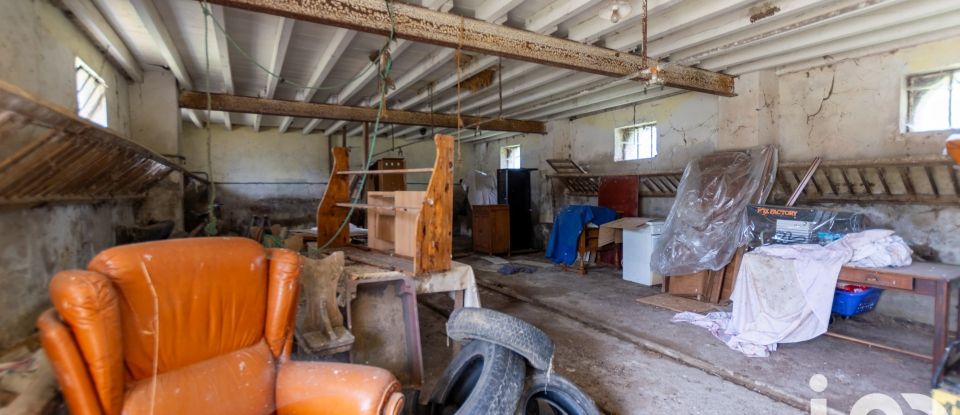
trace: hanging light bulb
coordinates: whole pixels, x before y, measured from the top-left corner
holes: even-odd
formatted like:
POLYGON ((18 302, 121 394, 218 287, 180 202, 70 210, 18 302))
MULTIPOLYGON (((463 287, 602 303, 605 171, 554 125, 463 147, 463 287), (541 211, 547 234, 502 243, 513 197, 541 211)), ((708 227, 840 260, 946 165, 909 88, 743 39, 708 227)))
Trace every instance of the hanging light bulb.
POLYGON ((617 23, 622 19, 628 16, 632 10, 630 3, 625 0, 611 0, 604 5, 599 11, 599 17, 610 21, 613 23, 617 23))

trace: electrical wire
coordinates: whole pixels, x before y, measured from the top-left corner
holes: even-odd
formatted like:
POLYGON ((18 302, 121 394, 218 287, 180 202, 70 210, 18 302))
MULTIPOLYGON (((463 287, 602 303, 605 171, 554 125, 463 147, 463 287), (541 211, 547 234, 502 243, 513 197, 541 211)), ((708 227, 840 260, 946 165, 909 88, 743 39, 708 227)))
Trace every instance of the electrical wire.
MULTIPOLYGON (((365 66, 362 70, 357 72, 353 77, 338 85, 326 86, 316 86, 314 87, 301 84, 285 78, 273 72, 255 59, 244 49, 228 34, 223 26, 213 16, 206 1, 201 2, 203 14, 213 22, 214 26, 228 41, 231 46, 235 49, 247 60, 253 64, 262 71, 275 78, 282 84, 290 84, 298 89, 315 91, 328 90, 339 90, 365 74, 368 70, 377 65, 375 59, 365 66)), ((394 39, 391 34, 390 43, 394 39)))
MULTIPOLYGON (((387 42, 381 50, 381 56, 386 56, 380 75, 380 90, 381 98, 378 105, 378 110, 371 139, 370 149, 375 149, 380 126, 381 116, 385 108, 385 97, 389 83, 388 78, 392 65, 392 57, 387 53, 389 45, 394 39, 396 24, 396 17, 393 12, 390 0, 385 0, 386 7, 391 23, 391 27, 387 42)), ((318 248, 321 250, 326 249, 344 230, 355 210, 355 206, 359 201, 362 195, 362 191, 356 194, 352 200, 350 209, 339 227, 323 245, 318 248)), ((364 188, 368 174, 367 173, 373 160, 373 151, 369 151, 359 185, 360 190, 364 188)))
MULTIPOLYGON (((209 30, 207 18, 205 16, 204 21, 205 69, 206 74, 205 85, 207 102, 206 115, 206 129, 207 165, 209 177, 212 178, 209 185, 208 204, 208 218, 207 223, 204 227, 205 232, 209 237, 218 234, 218 220, 216 216, 216 208, 215 204, 216 194, 216 185, 212 179, 213 175, 212 154, 212 136, 211 125, 212 101, 210 86, 210 73, 209 30)), ((206 11, 208 6, 205 0, 200 4, 206 11)), ((212 15, 207 15, 209 16, 212 21, 212 15)))
MULTIPOLYGON (((234 41, 214 18, 209 9, 208 1, 201 1, 201 5, 204 16, 206 68, 207 81, 206 79, 207 101, 208 169, 212 170, 210 119, 212 100, 209 84, 210 75, 209 66, 209 41, 208 18, 213 22, 215 27, 222 33, 238 51, 263 71, 276 78, 282 83, 288 83, 303 89, 309 89, 316 90, 340 88, 338 87, 306 87, 287 80, 272 72, 255 60, 234 41)), ((385 0, 386 9, 391 23, 390 31, 387 40, 378 55, 379 59, 372 60, 370 65, 376 65, 375 61, 382 66, 379 76, 379 80, 381 97, 371 139, 371 148, 376 148, 376 143, 381 124, 381 117, 385 107, 385 97, 389 83, 388 77, 392 66, 392 57, 389 53, 389 46, 395 40, 396 24, 396 17, 391 6, 391 0, 385 0)), ((326 249, 345 228, 355 210, 355 206, 351 206, 346 216, 334 234, 319 249, 326 249)), ((209 204, 209 212, 212 223, 208 223, 207 227, 216 226, 216 219, 214 215, 214 207, 215 191, 211 182, 211 192, 209 204)), ((359 183, 360 189, 364 188, 368 176, 366 172, 372 163, 373 152, 371 151, 364 163, 364 172, 359 183)), ((353 197, 351 205, 356 205, 361 196, 362 192, 353 197)), ((348 82, 357 78, 366 71, 366 68, 348 82)))

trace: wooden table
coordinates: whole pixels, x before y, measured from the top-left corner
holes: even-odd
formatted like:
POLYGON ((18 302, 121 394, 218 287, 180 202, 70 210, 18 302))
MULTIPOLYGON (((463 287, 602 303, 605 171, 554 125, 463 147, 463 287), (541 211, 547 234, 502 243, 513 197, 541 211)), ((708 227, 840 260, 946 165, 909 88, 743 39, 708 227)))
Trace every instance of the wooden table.
MULTIPOLYGON (((878 288, 906 292, 934 297, 934 338, 931 358, 934 366, 938 364, 944 352, 949 336, 950 304, 951 291, 957 288, 960 283, 960 266, 937 263, 931 263, 919 262, 906 267, 890 268, 861 268, 845 266, 841 269, 838 282, 871 286, 878 288)), ((958 321, 960 321, 960 313, 957 313, 958 321)))

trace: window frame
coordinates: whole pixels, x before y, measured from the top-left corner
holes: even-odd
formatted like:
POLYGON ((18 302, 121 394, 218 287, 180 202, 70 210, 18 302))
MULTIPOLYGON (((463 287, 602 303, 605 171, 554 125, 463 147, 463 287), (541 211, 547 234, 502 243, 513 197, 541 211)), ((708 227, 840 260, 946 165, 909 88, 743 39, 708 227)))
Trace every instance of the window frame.
POLYGON ((639 123, 615 128, 614 133, 613 148, 614 162, 625 162, 641 160, 651 160, 656 158, 659 154, 659 132, 656 121, 648 121, 639 123), (650 140, 649 145, 650 153, 650 157, 641 157, 639 135, 637 136, 638 140, 636 144, 636 153, 633 158, 628 158, 626 152, 619 149, 619 147, 622 143, 621 139, 626 131, 645 129, 649 127, 652 131, 649 136, 650 140), (618 160, 618 152, 620 152, 620 157, 618 160))
POLYGON ((954 93, 959 91, 953 91, 953 84, 960 79, 960 66, 952 66, 931 70, 904 74, 901 80, 900 131, 903 134, 924 134, 960 131, 960 124, 953 125, 952 120, 956 112, 960 118, 960 93, 954 93), (910 127, 913 113, 911 93, 921 88, 911 88, 910 84, 912 79, 916 77, 933 75, 938 73, 949 74, 948 89, 948 97, 947 122, 949 127, 945 129, 918 130, 910 127))
POLYGON ((519 169, 522 165, 521 148, 521 144, 516 144, 510 145, 501 146, 500 151, 500 169, 519 169), (510 160, 512 157, 506 155, 506 151, 515 149, 516 153, 516 167, 510 167, 510 160))
POLYGON ((105 128, 109 127, 109 117, 108 96, 107 92, 108 86, 104 79, 83 60, 76 56, 74 68, 76 108, 77 116, 105 128), (89 86, 89 82, 93 82, 91 89, 84 99, 82 95, 89 86), (88 75, 81 84, 80 77, 81 73, 88 75), (92 102, 93 107, 90 106, 92 102))

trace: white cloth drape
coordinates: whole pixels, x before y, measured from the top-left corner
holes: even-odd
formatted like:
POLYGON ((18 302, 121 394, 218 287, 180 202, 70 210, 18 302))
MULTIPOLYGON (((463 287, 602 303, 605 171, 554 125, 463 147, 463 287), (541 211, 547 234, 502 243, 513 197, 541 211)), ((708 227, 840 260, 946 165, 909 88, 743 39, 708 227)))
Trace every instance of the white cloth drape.
POLYGON ((843 238, 826 246, 804 244, 764 246, 744 255, 731 299, 733 303, 732 313, 711 313, 705 316, 694 313, 680 313, 673 318, 673 322, 686 322, 706 328, 730 347, 749 356, 764 357, 776 349, 776 344, 806 341, 826 332, 831 312, 833 297, 840 270, 844 264, 874 267, 910 265, 912 252, 903 240, 888 230, 870 230, 847 235, 843 238))

